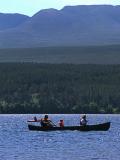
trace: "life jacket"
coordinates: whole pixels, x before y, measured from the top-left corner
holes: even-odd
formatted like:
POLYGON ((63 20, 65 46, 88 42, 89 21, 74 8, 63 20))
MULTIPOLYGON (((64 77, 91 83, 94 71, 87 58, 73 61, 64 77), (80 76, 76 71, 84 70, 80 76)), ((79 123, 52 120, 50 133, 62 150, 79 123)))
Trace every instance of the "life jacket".
POLYGON ((41 118, 41 125, 42 127, 46 127, 51 126, 49 122, 51 121, 48 119, 43 118, 42 120, 41 118))

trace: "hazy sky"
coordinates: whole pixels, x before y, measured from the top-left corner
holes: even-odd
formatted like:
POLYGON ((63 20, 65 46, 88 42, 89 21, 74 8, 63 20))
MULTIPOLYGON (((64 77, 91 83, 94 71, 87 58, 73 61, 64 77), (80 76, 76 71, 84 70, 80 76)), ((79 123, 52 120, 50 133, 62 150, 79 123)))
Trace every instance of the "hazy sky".
POLYGON ((0 0, 0 12, 5 13, 20 13, 28 15, 30 15, 30 16, 34 14, 40 10, 43 9, 49 8, 53 8, 60 9, 67 5, 78 5, 83 4, 87 5, 92 4, 105 4, 120 5, 120 0, 0 0))

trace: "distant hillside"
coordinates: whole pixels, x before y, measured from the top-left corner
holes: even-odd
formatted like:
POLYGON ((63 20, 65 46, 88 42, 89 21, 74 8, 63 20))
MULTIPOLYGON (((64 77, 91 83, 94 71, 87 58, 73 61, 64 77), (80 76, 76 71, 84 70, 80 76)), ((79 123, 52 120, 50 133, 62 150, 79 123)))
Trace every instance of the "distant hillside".
MULTIPOLYGON (((0 47, 2 48, 25 47, 29 47, 52 46, 63 46, 77 45, 75 46, 84 45, 92 45, 115 44, 120 44, 120 6, 102 5, 95 5, 87 6, 83 5, 85 6, 67 6, 60 10, 52 9, 50 9, 42 10, 35 14, 33 17, 29 18, 26 17, 25 21, 21 24, 16 26, 16 28, 10 30, 0 32, 0 47)), ((0 22, 1 24, 1 19, 0 22)), ((3 19, 2 22, 3 24, 3 19)))
POLYGON ((27 20, 28 20, 29 17, 24 15, 18 14, 6 14, 0 13, 0 31, 3 30, 9 29, 17 27, 22 24, 27 20))
POLYGON ((31 48, 25 48, 7 49, 0 49, 0 62, 29 62, 48 63, 54 63, 58 64, 62 63, 77 64, 120 64, 120 45, 110 45, 108 46, 92 46, 70 47, 49 47, 31 48))

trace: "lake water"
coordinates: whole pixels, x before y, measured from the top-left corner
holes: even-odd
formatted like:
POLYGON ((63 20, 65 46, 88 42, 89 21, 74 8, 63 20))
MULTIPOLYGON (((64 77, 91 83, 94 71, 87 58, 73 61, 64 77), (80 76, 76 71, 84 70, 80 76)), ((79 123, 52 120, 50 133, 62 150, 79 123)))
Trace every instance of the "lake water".
MULTIPOLYGON (((91 132, 69 131, 59 131, 47 132, 33 131, 29 131, 27 125, 27 120, 32 118, 34 115, 0 115, 0 160, 120 160, 120 115, 88 115, 89 124, 93 124, 100 123, 108 121, 111 121, 111 127, 109 131, 104 132, 100 131, 96 132, 92 131, 91 132)), ((79 115, 74 114, 72 115, 48 115, 56 124, 61 118, 65 120, 65 125, 79 125, 79 115)), ((43 117, 43 115, 36 115, 38 117, 43 117)))

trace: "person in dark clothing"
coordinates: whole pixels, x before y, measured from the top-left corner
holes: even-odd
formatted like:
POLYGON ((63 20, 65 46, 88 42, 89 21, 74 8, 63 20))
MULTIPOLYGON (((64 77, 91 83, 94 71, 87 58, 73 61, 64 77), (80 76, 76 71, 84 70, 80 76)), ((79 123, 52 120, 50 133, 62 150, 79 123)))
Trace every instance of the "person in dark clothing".
POLYGON ((36 123, 37 121, 37 117, 35 115, 34 120, 36 123))
POLYGON ((48 115, 45 115, 43 119, 41 119, 41 126, 44 127, 53 127, 52 122, 52 121, 48 119, 48 115))

